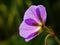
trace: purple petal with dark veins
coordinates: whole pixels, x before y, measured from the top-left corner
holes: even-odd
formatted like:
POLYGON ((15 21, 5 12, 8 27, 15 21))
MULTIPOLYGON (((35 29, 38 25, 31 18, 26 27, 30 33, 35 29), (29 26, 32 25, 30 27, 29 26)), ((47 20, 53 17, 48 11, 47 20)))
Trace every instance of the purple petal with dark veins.
POLYGON ((25 39, 26 42, 30 41, 32 39, 41 33, 42 32, 37 32, 39 31, 35 32, 31 34, 26 38, 25 39))
POLYGON ((39 25, 35 20, 31 19, 27 19, 26 18, 25 23, 31 26, 38 26, 39 25))
POLYGON ((33 5, 31 7, 27 9, 24 15, 24 19, 23 17, 24 20, 28 19, 32 19, 36 21, 38 23, 40 23, 40 20, 37 18, 36 11, 37 6, 33 5))
POLYGON ((39 31, 35 32, 29 35, 26 39, 28 39, 34 36, 40 32, 37 32, 39 31))
POLYGON ((26 38, 30 36, 28 35, 32 35, 31 34, 36 32, 42 27, 35 26, 31 26, 27 25, 25 21, 23 21, 20 26, 19 29, 19 33, 21 37, 26 38))
POLYGON ((38 12, 38 14, 40 14, 41 17, 44 22, 46 22, 47 15, 46 10, 46 8, 42 5, 38 5, 38 7, 36 8, 38 12), (39 13, 39 12, 40 12, 41 13, 39 13))
POLYGON ((37 18, 41 21, 42 20, 39 8, 36 8, 36 10, 37 18))

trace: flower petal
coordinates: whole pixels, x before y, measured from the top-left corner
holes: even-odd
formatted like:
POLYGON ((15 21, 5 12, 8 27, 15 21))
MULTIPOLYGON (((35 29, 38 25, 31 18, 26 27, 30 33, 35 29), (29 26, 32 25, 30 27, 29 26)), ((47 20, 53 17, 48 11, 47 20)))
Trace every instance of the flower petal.
POLYGON ((26 18, 25 23, 31 26, 39 26, 39 25, 35 20, 31 19, 27 19, 26 18))
MULTIPOLYGON (((40 11, 41 18, 43 19, 44 22, 46 22, 46 18, 47 18, 47 13, 46 13, 46 10, 45 7, 43 5, 38 5, 38 7, 37 7, 36 9, 40 11), (38 9, 37 8, 38 8, 38 9)), ((39 12, 38 13, 39 13, 39 12)))
POLYGON ((24 15, 24 19, 22 20, 29 19, 30 18, 34 20, 38 23, 40 23, 40 20, 37 18, 38 14, 36 17, 36 10, 37 6, 33 5, 29 8, 28 8, 24 15))
POLYGON ((38 35, 36 35, 32 37, 24 40, 27 42, 31 40, 35 37, 38 35))
POLYGON ((32 35, 28 35, 30 36, 26 38, 25 41, 27 42, 34 38, 35 37, 41 33, 38 32, 36 32, 34 33, 30 34, 32 35))
POLYGON ((25 21, 23 21, 19 28, 19 33, 21 37, 26 38, 30 36, 28 35, 32 35, 31 34, 36 32, 42 27, 34 26, 30 26, 25 23, 25 21))
POLYGON ((43 5, 39 5, 37 6, 33 5, 31 6, 29 7, 31 8, 28 8, 24 15, 24 20, 27 19, 31 18, 32 19, 33 19, 38 23, 40 24, 41 23, 39 17, 40 19, 40 15, 42 19, 45 23, 46 21, 47 16, 45 7, 43 5))

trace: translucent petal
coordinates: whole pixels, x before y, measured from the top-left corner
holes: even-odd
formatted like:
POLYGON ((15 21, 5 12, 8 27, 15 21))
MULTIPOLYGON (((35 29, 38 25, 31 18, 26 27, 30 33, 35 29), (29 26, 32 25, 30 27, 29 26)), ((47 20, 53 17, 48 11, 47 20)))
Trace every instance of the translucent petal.
POLYGON ((19 33, 21 37, 26 38, 33 33, 37 32, 41 27, 35 26, 30 26, 28 25, 23 21, 19 28, 19 33))
POLYGON ((33 19, 38 23, 40 23, 40 21, 37 17, 36 14, 36 10, 37 6, 33 5, 29 8, 28 8, 24 15, 24 19, 23 20, 27 19, 31 18, 29 19, 33 19))
POLYGON ((44 22, 46 22, 47 15, 45 7, 42 5, 38 5, 38 6, 40 13, 41 17, 44 22))

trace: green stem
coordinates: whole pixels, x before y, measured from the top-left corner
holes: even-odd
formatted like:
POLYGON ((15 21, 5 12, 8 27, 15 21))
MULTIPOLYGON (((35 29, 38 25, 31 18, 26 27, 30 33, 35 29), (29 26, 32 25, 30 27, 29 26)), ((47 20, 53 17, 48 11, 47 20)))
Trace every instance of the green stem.
POLYGON ((60 41, 59 40, 51 28, 50 30, 49 28, 45 26, 45 28, 46 28, 48 33, 51 34, 52 38, 53 36, 54 38, 57 42, 59 45, 60 45, 60 41))
POLYGON ((58 38, 57 37, 57 36, 54 37, 55 39, 58 43, 60 45, 60 42, 58 38))
POLYGON ((47 40, 49 36, 51 36, 49 33, 45 38, 45 45, 47 45, 47 40))

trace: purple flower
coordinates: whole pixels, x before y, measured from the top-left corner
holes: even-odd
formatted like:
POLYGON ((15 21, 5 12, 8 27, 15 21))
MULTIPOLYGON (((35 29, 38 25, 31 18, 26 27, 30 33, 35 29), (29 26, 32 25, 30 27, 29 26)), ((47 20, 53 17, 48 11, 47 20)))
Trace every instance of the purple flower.
POLYGON ((25 38, 26 43, 27 42, 34 38, 35 37, 39 34, 40 34, 42 30, 41 29, 42 27, 41 26, 42 24, 40 19, 42 18, 43 22, 46 22, 46 18, 47 16, 45 7, 43 5, 39 5, 37 6, 33 5, 29 7, 25 13, 24 16, 23 20, 19 28, 19 33, 21 37, 25 38))

